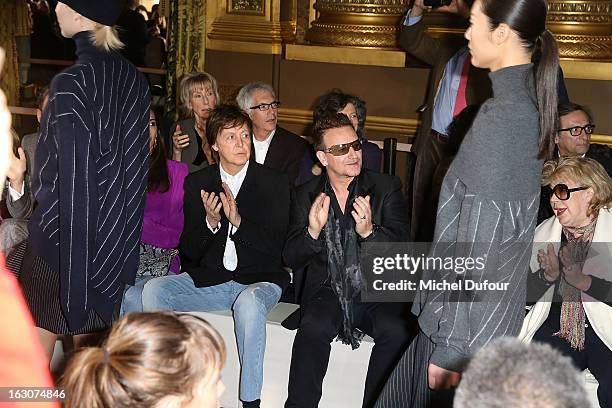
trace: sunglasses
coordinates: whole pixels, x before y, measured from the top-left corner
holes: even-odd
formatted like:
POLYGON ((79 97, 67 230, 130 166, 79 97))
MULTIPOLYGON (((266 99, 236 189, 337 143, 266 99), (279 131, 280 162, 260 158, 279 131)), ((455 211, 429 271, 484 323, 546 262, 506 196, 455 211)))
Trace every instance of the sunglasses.
POLYGON ((559 200, 565 201, 569 199, 572 191, 573 192, 584 190, 590 188, 586 186, 574 188, 568 188, 568 186, 564 184, 557 184, 552 188, 548 187, 548 194, 551 198, 553 193, 559 200))
POLYGON ((571 135, 576 137, 582 134, 583 130, 586 134, 592 134, 595 128, 595 125, 589 124, 588 124, 584 126, 576 126, 568 128, 558 130, 559 132, 564 131, 569 131, 571 135))
POLYGON ((323 152, 328 153, 334 156, 339 156, 346 155, 349 151, 352 146, 354 151, 360 151, 362 146, 361 139, 356 139, 355 141, 348 143, 334 145, 326 149, 322 149, 323 152))

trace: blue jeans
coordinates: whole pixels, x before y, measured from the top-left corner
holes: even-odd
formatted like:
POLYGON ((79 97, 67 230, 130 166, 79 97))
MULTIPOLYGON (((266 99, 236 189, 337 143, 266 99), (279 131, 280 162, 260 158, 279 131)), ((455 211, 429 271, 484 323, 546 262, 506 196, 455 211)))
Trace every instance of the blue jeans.
POLYGON ((145 285, 148 281, 154 278, 154 276, 137 276, 135 282, 134 286, 128 285, 124 293, 120 310, 120 315, 121 317, 128 313, 133 312, 143 312, 142 299, 142 292, 145 285))
POLYGON ((281 288, 274 283, 262 282, 246 285, 232 281, 209 287, 196 288, 192 279, 187 273, 156 278, 147 282, 142 293, 142 302, 144 311, 164 310, 183 311, 212 311, 233 310, 234 327, 241 367, 240 382, 240 400, 245 401, 252 401, 260 398, 263 381, 263 361, 266 342, 266 321, 268 312, 277 304, 282 292, 281 288))

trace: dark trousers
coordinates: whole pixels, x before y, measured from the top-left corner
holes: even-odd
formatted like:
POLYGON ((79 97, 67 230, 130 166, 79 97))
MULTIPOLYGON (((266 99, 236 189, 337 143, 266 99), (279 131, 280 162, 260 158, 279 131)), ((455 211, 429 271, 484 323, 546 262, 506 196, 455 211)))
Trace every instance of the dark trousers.
POLYGON ((435 216, 437 209, 437 197, 439 193, 440 186, 432 187, 432 181, 438 165, 442 159, 448 155, 445 150, 447 142, 437 132, 433 131, 418 151, 415 166, 412 188, 412 197, 411 238, 414 240, 432 235, 435 224, 435 216), (439 190, 433 193, 436 198, 436 202, 431 204, 432 188, 436 188, 439 190))
MULTIPOLYGON (((337 337, 342 325, 342 312, 336 296, 331 288, 323 287, 308 303, 303 313, 293 347, 288 389, 288 397, 285 408, 313 408, 318 406, 322 393, 322 383, 327 370, 331 348, 331 342, 337 337)), ((356 303, 354 307, 354 322, 356 327, 373 338, 375 343, 370 357, 364 393, 363 407, 373 406, 388 377, 412 339, 415 322, 412 318, 407 304, 389 303, 356 303)))
POLYGON ((549 344, 554 348, 560 351, 562 354, 571 358, 575 366, 580 370, 588 369, 599 383, 597 392, 600 408, 612 408, 612 351, 605 345, 594 331, 588 321, 585 330, 585 339, 584 350, 574 350, 567 341, 552 334, 559 331, 559 321, 556 319, 547 319, 534 336, 533 340, 549 344))

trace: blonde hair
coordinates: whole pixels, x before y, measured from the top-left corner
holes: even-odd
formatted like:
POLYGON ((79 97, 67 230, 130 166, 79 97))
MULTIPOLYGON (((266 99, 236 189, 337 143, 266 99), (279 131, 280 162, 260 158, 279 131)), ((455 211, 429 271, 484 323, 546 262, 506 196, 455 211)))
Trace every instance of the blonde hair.
POLYGON ((216 107, 221 103, 220 98, 217 81, 213 76, 205 72, 193 72, 185 75, 180 82, 179 89, 181 104, 185 113, 189 116, 193 116, 193 111, 190 105, 190 100, 193 94, 194 90, 200 87, 203 88, 209 83, 216 99, 216 107))
POLYGON ((594 193, 590 203, 587 215, 596 214, 602 208, 609 208, 612 203, 612 179, 601 164, 594 160, 587 158, 571 156, 573 157, 561 157, 557 159, 547 161, 544 165, 542 172, 542 185, 545 186, 561 178, 566 178, 592 189, 594 193))
POLYGON ((207 322, 193 315, 183 314, 179 315, 169 312, 131 313, 116 322, 102 347, 87 348, 78 352, 70 361, 63 379, 63 385, 67 391, 66 408, 85 407, 93 408, 138 406, 143 407, 156 407, 163 398, 167 403, 163 405, 181 406, 193 400, 196 388, 217 381, 217 376, 225 362, 226 353, 224 344, 218 332, 207 322), (171 405, 166 401, 175 401, 171 405))
POLYGON ((115 27, 108 26, 96 23, 92 32, 91 36, 91 40, 95 46, 106 51, 118 50, 124 47, 124 45, 119 38, 117 31, 115 27))

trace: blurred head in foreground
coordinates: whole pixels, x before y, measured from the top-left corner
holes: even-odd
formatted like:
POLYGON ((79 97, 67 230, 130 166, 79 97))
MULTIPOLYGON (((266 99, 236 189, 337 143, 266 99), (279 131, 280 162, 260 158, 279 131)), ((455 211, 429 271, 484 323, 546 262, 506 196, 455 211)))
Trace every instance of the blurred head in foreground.
POLYGON ((219 406, 218 400, 225 388, 220 379, 220 373, 225 361, 225 346, 218 332, 204 320, 188 314, 179 315, 168 312, 130 313, 114 324, 108 337, 101 347, 86 348, 76 353, 69 363, 63 382, 68 397, 66 407, 88 407, 93 408, 129 406, 147 407, 182 408, 192 407, 215 408, 219 406))

